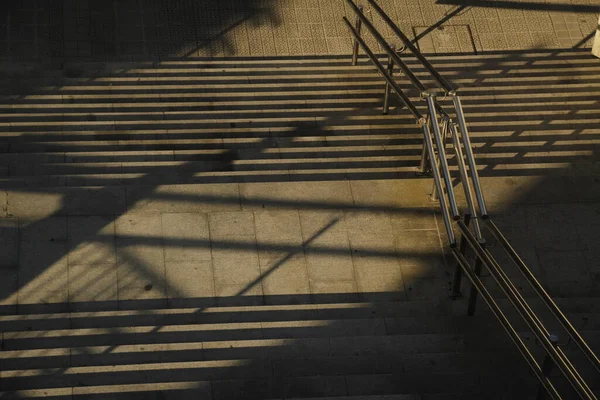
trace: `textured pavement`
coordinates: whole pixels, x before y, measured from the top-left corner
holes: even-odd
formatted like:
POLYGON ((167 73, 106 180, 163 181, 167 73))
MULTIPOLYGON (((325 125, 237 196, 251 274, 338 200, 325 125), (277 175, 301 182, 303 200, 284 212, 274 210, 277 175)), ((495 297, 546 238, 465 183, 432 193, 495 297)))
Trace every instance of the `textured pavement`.
MULTIPOLYGON (((61 0, 31 1, 12 2, 0 11, 0 58, 5 61, 93 60, 98 61, 152 59, 156 60, 173 57, 270 56, 339 54, 350 52, 350 36, 341 19, 344 14, 353 17, 344 0, 139 0, 121 1, 61 0)), ((591 48, 597 25, 599 7, 596 0, 515 1, 417 0, 386 0, 379 2, 410 38, 416 38, 421 50, 427 53, 444 53, 566 48, 591 48)), ((387 29, 383 32, 389 37, 391 33, 387 29)))

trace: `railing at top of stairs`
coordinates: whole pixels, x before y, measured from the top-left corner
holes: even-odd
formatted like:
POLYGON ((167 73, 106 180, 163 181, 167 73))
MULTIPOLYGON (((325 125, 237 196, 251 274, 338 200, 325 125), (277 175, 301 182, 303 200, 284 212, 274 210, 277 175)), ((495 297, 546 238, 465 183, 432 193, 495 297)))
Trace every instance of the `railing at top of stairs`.
POLYGON ((389 112, 389 95, 395 93, 416 119, 424 134, 424 141, 419 173, 426 173, 429 166, 435 184, 431 196, 439 201, 450 248, 457 262, 452 288, 452 297, 459 297, 462 275, 466 275, 472 284, 468 302, 468 315, 474 315, 477 296, 481 296, 488 305, 524 358, 540 383, 539 398, 563 399, 549 372, 556 365, 580 399, 597 399, 587 383, 558 343, 557 337, 550 332, 505 272, 503 268, 485 246, 484 230, 495 238, 567 334, 594 367, 600 379, 600 360, 551 298, 488 215, 460 97, 450 83, 446 81, 419 50, 374 0, 366 0, 371 11, 375 11, 402 42, 402 52, 406 50, 417 59, 438 84, 445 95, 452 98, 457 124, 438 102, 436 91, 429 91, 408 67, 394 46, 388 43, 354 0, 345 0, 356 15, 356 25, 352 24, 347 18, 343 18, 354 39, 352 64, 357 65, 359 48, 363 50, 385 80, 386 84, 383 109, 384 114, 389 112), (487 269, 544 349, 545 357, 541 366, 480 278, 483 267, 487 269), (446 152, 448 136, 450 138, 466 200, 466 211, 461 218, 454 192, 446 152), (419 90, 426 105, 425 116, 402 90, 393 77, 394 66, 399 67, 407 79, 419 90), (388 56, 387 65, 382 64, 377 56, 362 37, 361 32, 364 25, 388 56), (471 266, 466 256, 468 250, 475 255, 475 265, 471 266), (455 231, 460 233, 458 246, 455 231))

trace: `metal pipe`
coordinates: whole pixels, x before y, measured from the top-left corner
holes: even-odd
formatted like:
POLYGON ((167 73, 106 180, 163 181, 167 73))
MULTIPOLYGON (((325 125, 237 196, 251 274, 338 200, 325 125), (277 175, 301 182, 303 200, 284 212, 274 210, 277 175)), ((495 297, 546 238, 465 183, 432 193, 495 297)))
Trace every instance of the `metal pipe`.
POLYGON ((427 166, 428 156, 427 147, 425 141, 423 141, 423 145, 422 150, 420 164, 418 168, 418 173, 423 175, 427 173, 427 166))
MULTIPOLYGON (((389 111, 390 87, 390 86, 388 82, 386 82, 384 99, 383 112, 384 115, 387 115, 389 111)), ((388 61, 387 70, 390 76, 393 78, 394 63, 391 57, 389 55, 388 57, 388 61)), ((392 44, 392 50, 396 51, 395 50, 395 48, 392 44)))
MULTIPOLYGON (((455 197, 445 151, 445 141, 442 139, 439 124, 438 126, 437 116, 435 108, 435 96, 431 94, 426 94, 425 99, 429 109, 430 120, 432 125, 442 171, 446 187, 446 191, 449 201, 450 207, 454 220, 459 220, 460 216, 458 210, 455 197)), ((443 192, 438 186, 438 190, 441 197, 443 192)), ((430 153, 431 156, 434 153, 430 153)))
POLYGON ((479 177, 475 160, 472 149, 465 118, 460 99, 456 93, 452 93, 453 101, 455 107, 458 123, 461 129, 461 136, 465 150, 464 150, 468 161, 476 197, 478 202, 481 219, 488 219, 488 214, 480 184, 479 177))
POLYGON ((399 66, 413 84, 421 91, 426 91, 425 87, 412 72, 396 53, 392 51, 390 46, 364 14, 360 10, 358 6, 351 0, 346 0, 350 6, 364 25, 367 28, 389 56, 393 58, 394 62, 399 66))
POLYGON ((374 0, 367 0, 370 4, 388 25, 397 36, 401 39, 404 44, 426 68, 435 79, 448 93, 454 91, 452 87, 437 71, 429 62, 411 41, 392 20, 374 0))
POLYGON ((384 66, 380 63, 374 54, 362 38, 358 34, 352 25, 346 17, 342 18, 355 38, 373 63, 392 88, 415 117, 420 124, 424 122, 425 120, 423 116, 409 99, 403 92, 395 81, 387 73, 384 66))
MULTIPOLYGON (((390 46, 387 42, 365 15, 361 13, 359 8, 354 4, 353 0, 346 0, 347 2, 353 10, 384 50, 393 60, 395 64, 397 64, 407 77, 417 88, 420 92, 424 92, 426 88, 412 72, 396 52, 392 50, 390 46)), ((436 108, 441 115, 446 118, 450 118, 440 105, 436 103, 436 108)))
POLYGON ((549 333, 545 327, 513 284, 488 251, 483 248, 464 224, 460 220, 458 224, 463 234, 468 241, 470 245, 475 251, 478 258, 480 258, 494 279, 531 330, 546 352, 560 369, 571 385, 580 396, 584 399, 597 399, 587 384, 579 374, 561 349, 554 348, 549 339, 549 333))
MULTIPOLYGON (((442 182, 439 170, 437 168, 435 161, 435 157, 431 156, 434 150, 431 134, 429 130, 428 124, 423 124, 423 126, 425 141, 429 155, 430 162, 435 185, 440 193, 442 193, 442 182)), ((455 248, 456 243, 452 227, 449 211, 447 207, 445 199, 443 196, 439 196, 439 202, 449 242, 451 248, 455 248)))
POLYGON ((568 319, 562 312, 530 270, 495 224, 491 220, 487 220, 485 225, 492 234, 509 255, 512 260, 535 291, 569 335, 592 364, 600 373, 600 360, 586 342, 577 331, 568 319))
POLYGON ((561 348, 552 345, 550 339, 551 335, 544 325, 517 289, 501 267, 489 252, 481 246, 483 250, 494 269, 490 271, 494 279, 501 287, 513 305, 527 324, 553 361, 555 363, 559 360, 558 366, 574 389, 583 399, 596 399, 595 395, 561 348), (520 303, 518 308, 515 302, 520 303), (512 296, 510 297, 508 290, 512 296))
POLYGON ((543 373, 539 365, 521 338, 483 284, 479 277, 475 276, 466 259, 460 252, 455 249, 453 254, 462 270, 479 292, 484 300, 488 305, 493 313, 507 333, 521 354, 525 359, 532 371, 553 399, 558 400, 562 398, 552 383, 543 373))
MULTIPOLYGON (((437 201, 438 199, 439 194, 435 185, 433 182, 430 198, 433 201, 437 201)), ((443 118, 441 131, 444 132, 443 137, 445 137, 445 133, 448 126, 448 120, 443 118)), ((441 162, 438 155, 436 159, 436 163, 438 167, 438 169, 441 168, 441 162)), ((444 149, 445 147, 445 142, 444 144, 444 149)))
MULTIPOLYGON (((353 51, 352 62, 352 66, 356 66, 358 61, 358 57, 359 45, 358 41, 355 39, 353 43, 353 51)), ((356 23, 356 30, 358 34, 359 38, 361 34, 362 22, 362 21, 357 14, 356 23)), ((363 10, 363 6, 359 6, 358 8, 360 13, 362 14, 363 10)))
POLYGON ((480 243, 484 243, 481 229, 476 212, 471 186, 469 182, 468 175, 464 161, 464 157, 461 146, 457 129, 456 130, 457 125, 451 122, 450 129, 451 134, 459 171, 465 195, 467 205, 469 212, 473 217, 473 227, 477 238, 480 243))

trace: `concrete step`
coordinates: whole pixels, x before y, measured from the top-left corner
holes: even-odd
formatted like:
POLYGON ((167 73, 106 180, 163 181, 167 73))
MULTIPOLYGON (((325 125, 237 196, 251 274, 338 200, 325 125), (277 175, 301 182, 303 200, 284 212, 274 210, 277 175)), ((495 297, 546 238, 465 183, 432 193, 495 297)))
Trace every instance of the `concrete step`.
MULTIPOLYGON (((533 388, 527 383, 511 381, 508 377, 456 374, 401 374, 330 376, 322 376, 291 378, 235 379, 225 380, 174 382, 73 387, 72 392, 73 398, 158 399, 177 399, 182 398, 211 399, 293 399, 298 398, 360 400, 405 400, 467 398, 474 398, 492 392, 491 396, 485 398, 496 398, 493 393, 501 388, 506 392, 507 381, 512 392, 523 394, 528 392, 534 394, 533 388), (476 387, 483 382, 487 383, 482 391, 476 387), (473 397, 449 397, 457 394, 473 397)), ((7 395, 33 397, 40 394, 51 395, 58 399, 72 394, 62 389, 44 389, 38 390, 8 392, 7 395)))
POLYGON ((139 326, 149 326, 166 324, 175 325, 194 323, 215 323, 277 321, 290 321, 332 319, 355 319, 416 317, 425 314, 431 316, 444 316, 452 312, 450 303, 433 301, 388 302, 384 301, 369 303, 329 303, 286 305, 234 306, 208 306, 189 308, 165 308, 149 309, 76 311, 65 313, 26 314, 0 315, 0 332, 31 331, 50 329, 139 326))

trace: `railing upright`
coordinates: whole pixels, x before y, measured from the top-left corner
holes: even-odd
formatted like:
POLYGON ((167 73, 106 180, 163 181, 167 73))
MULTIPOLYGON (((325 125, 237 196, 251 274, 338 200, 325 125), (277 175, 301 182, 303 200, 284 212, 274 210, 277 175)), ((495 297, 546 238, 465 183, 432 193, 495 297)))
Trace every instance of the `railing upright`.
POLYGON ((488 214, 480 183, 479 176, 470 140, 467 126, 460 98, 455 92, 451 93, 456 112, 457 119, 461 132, 461 136, 463 143, 465 152, 471 173, 471 177, 473 182, 476 197, 478 201, 480 214, 483 219, 488 219, 488 214))
MULTIPOLYGON (((442 136, 437 117, 435 95, 427 93, 424 93, 429 112, 430 120, 432 126, 442 172, 450 205, 450 209, 454 220, 459 220, 460 216, 454 194, 453 187, 446 156, 445 145, 445 140, 442 136)), ((439 194, 442 196, 444 192, 437 188, 439 194)), ((430 152, 430 156, 435 153, 430 152)))
POLYGON ((455 90, 452 87, 435 69, 411 41, 400 29, 383 10, 374 0, 367 0, 371 6, 382 18, 386 23, 404 44, 404 46, 410 50, 425 67, 445 91, 449 93, 455 90))
POLYGON ((380 63, 376 56, 361 37, 357 30, 355 29, 347 18, 343 17, 344 21, 357 42, 363 49, 367 55, 390 86, 415 117, 419 124, 424 124, 425 119, 422 113, 416 108, 412 102, 404 93, 394 80, 393 77, 388 74, 385 67, 380 63))
MULTIPOLYGON (((455 247, 456 243, 455 236, 452 227, 450 213, 444 196, 438 196, 438 198, 446 231, 450 245, 450 247, 455 247)), ((434 183, 438 192, 443 193, 442 179, 438 168, 437 167, 435 157, 429 157, 434 183)), ((423 128, 425 140, 425 144, 430 155, 434 155, 434 150, 432 136, 428 124, 423 124, 423 128)))
MULTIPOLYGON (((353 44, 352 66, 356 66, 358 62, 359 43, 357 39, 355 37, 353 44)), ((356 26, 355 28, 357 33, 359 38, 361 34, 362 23, 362 20, 358 14, 357 13, 356 20, 356 26)), ((362 14, 363 9, 362 5, 358 7, 360 14, 362 14)))

